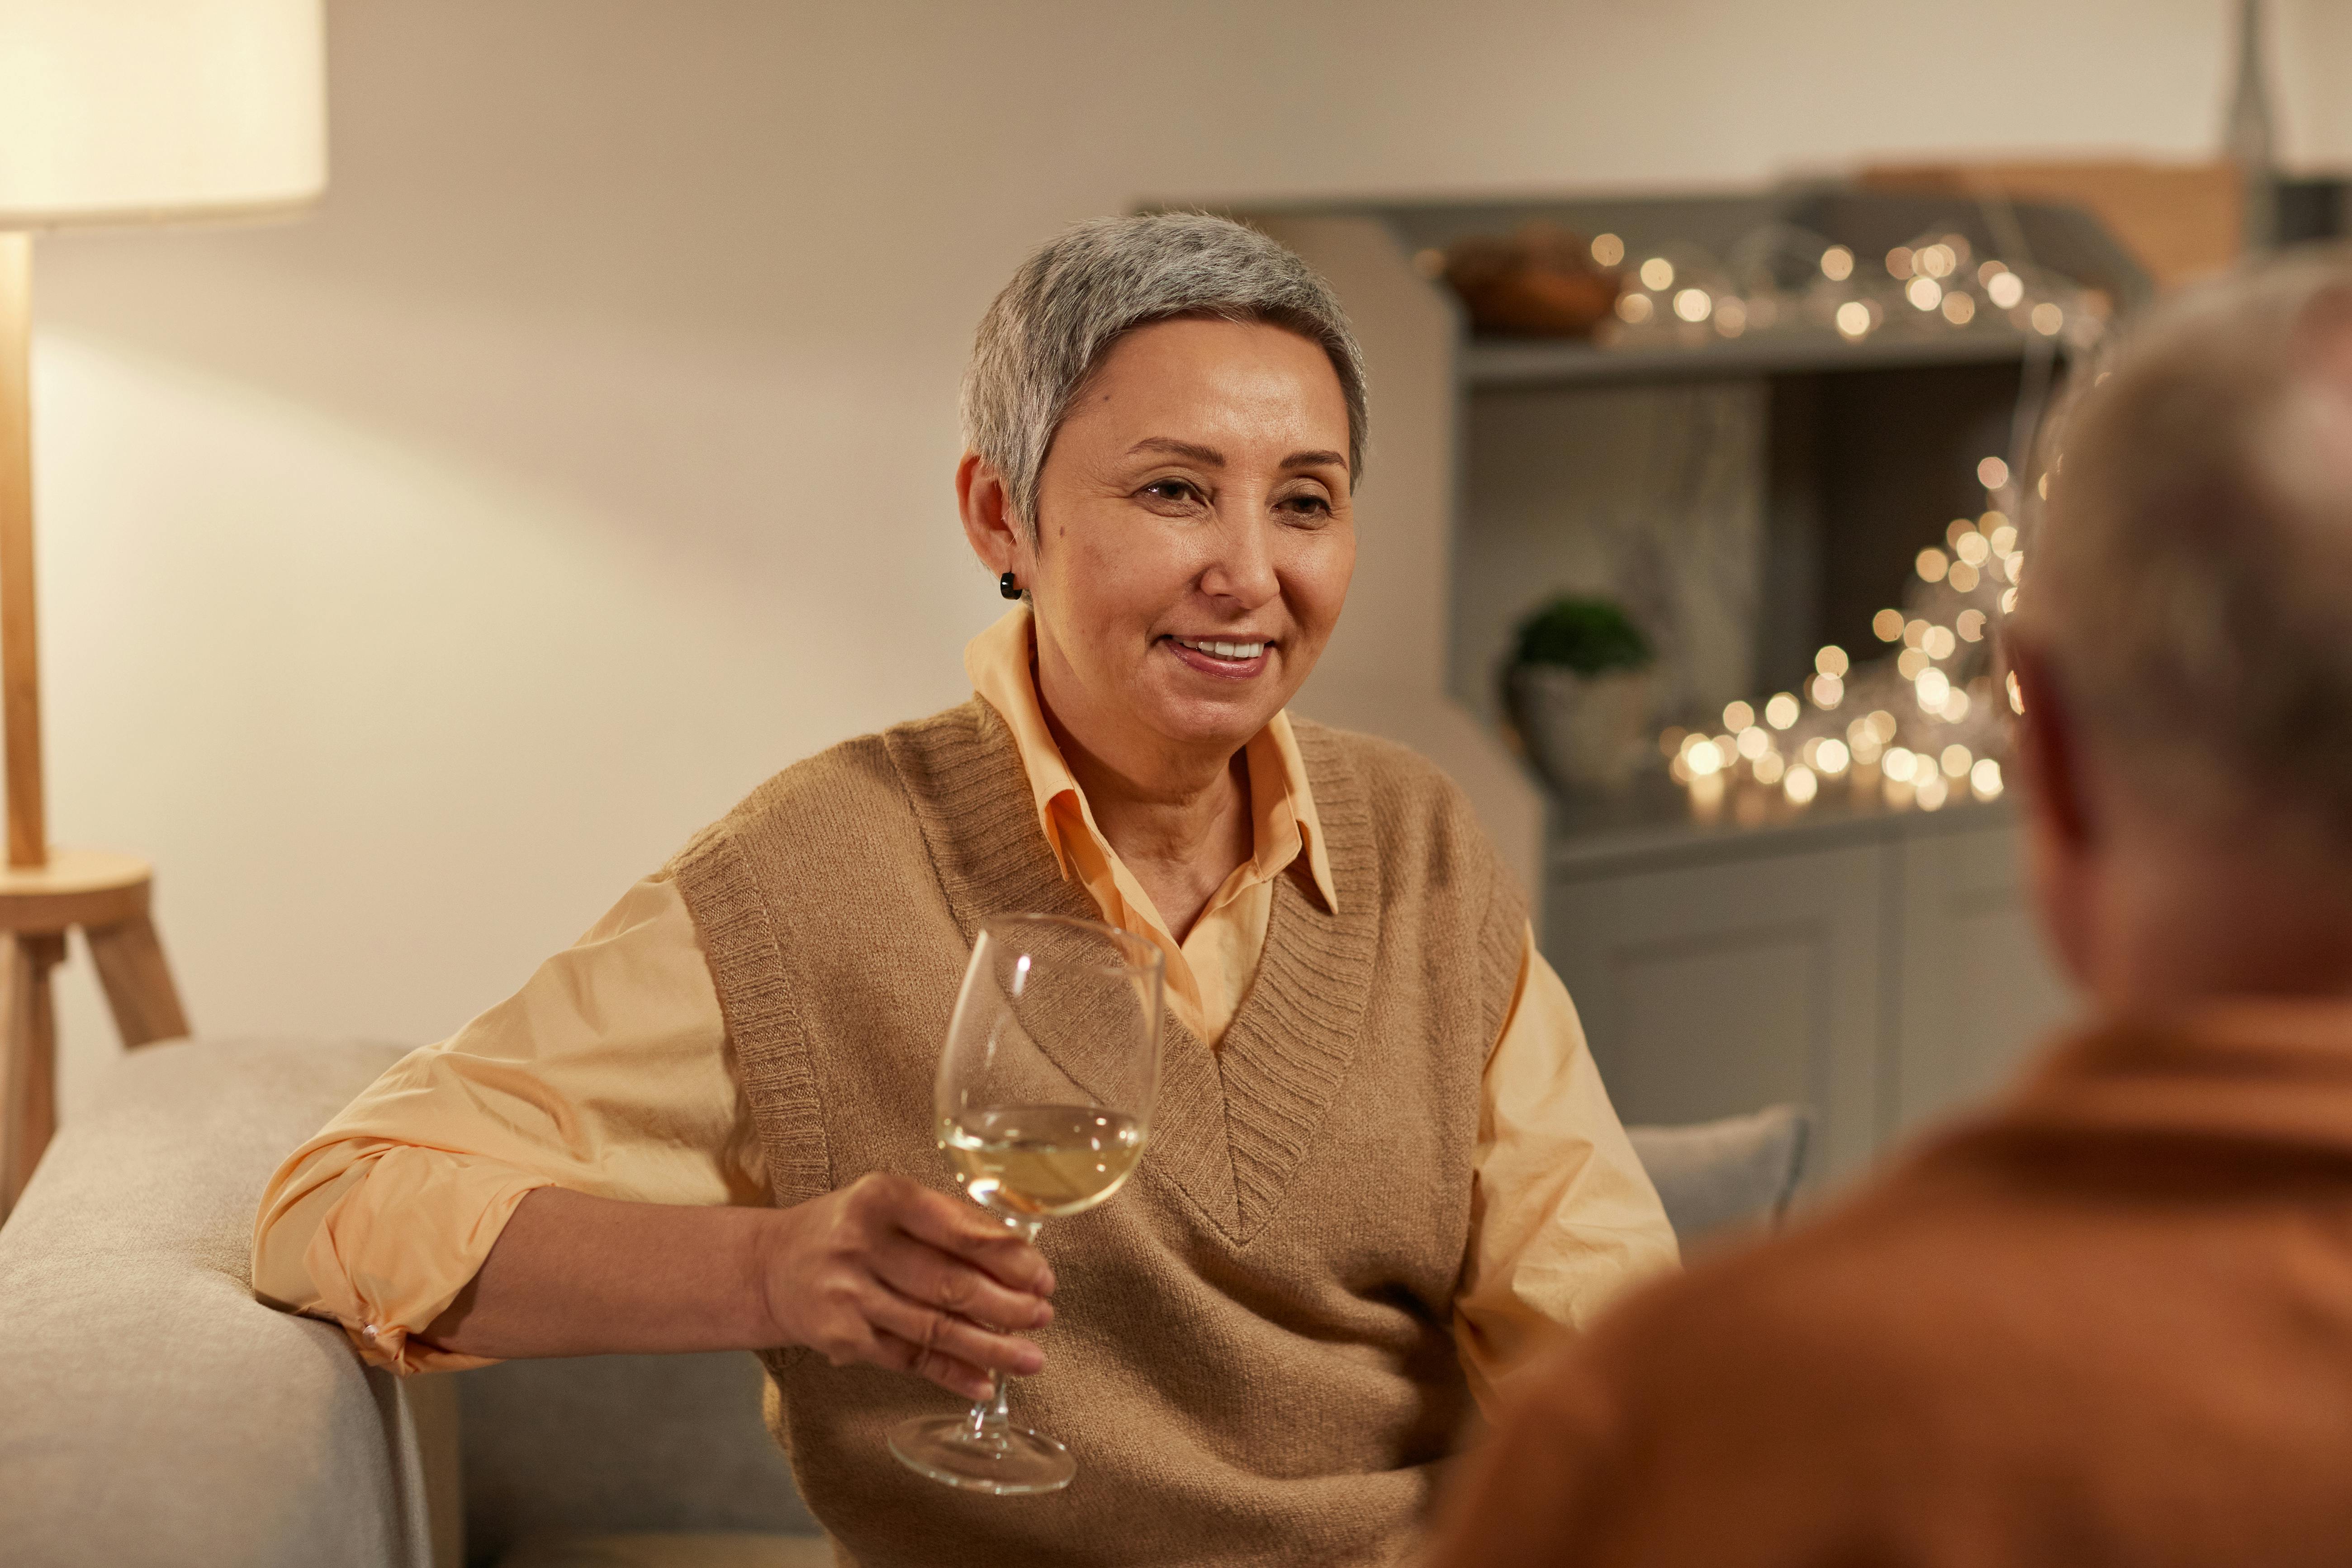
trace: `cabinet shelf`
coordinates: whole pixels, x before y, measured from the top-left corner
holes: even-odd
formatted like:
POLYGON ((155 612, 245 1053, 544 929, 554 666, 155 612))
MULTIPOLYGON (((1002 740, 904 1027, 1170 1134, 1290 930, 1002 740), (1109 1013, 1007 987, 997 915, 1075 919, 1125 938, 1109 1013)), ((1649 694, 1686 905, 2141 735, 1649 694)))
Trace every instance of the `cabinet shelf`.
POLYGON ((1913 334, 1887 331, 1853 342, 1832 331, 1775 331, 1692 344, 1665 343, 1625 348, 1601 348, 1581 341, 1522 341, 1475 337, 1466 340, 1458 361, 1462 381, 1470 388, 1611 384, 1677 380, 1725 380, 1783 374, 2004 363, 2022 360, 2037 342, 2049 342, 2002 323, 1913 334))

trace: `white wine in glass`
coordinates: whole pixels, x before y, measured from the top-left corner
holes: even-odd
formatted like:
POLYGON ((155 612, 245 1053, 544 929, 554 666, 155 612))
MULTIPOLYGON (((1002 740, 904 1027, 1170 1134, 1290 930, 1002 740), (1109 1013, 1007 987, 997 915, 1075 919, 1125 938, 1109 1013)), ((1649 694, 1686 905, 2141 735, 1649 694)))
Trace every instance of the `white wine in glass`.
POLYGON ((1066 1216, 1089 1209, 1116 1193, 1140 1160, 1145 1136, 1141 1123, 1131 1114, 1088 1106, 1047 1104, 999 1107, 967 1112, 960 1120, 941 1120, 939 1142, 955 1166, 958 1182, 974 1201, 1016 1223, 1066 1216))
MULTIPOLYGON (((1054 916, 1013 915, 982 921, 940 1058, 935 1089, 938 1141, 965 1194, 1032 1241, 1044 1219, 1078 1214, 1113 1196, 1135 1170, 1144 1152, 1159 1079, 1163 957, 1150 942, 1095 922, 1054 916)), ((1077 1464, 1063 1443, 1011 1422, 1006 1379, 999 1373, 992 1397, 961 1415, 916 1418, 892 1430, 889 1447, 909 1468, 950 1486, 1004 1495, 1053 1491, 1069 1484, 1077 1464)))

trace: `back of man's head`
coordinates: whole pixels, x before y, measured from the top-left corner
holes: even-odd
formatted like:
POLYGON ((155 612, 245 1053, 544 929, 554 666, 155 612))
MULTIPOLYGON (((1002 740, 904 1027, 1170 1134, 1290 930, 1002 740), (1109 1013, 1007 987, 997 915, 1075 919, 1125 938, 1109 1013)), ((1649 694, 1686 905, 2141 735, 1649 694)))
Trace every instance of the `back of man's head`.
POLYGON ((2292 256, 2160 305, 2119 345, 2053 427, 2048 508, 2031 539, 2016 636, 2043 655, 2055 687, 2084 734, 2095 739, 2149 799, 2227 832, 2255 818, 2315 834, 2338 850, 2352 849, 2352 250, 2292 256))

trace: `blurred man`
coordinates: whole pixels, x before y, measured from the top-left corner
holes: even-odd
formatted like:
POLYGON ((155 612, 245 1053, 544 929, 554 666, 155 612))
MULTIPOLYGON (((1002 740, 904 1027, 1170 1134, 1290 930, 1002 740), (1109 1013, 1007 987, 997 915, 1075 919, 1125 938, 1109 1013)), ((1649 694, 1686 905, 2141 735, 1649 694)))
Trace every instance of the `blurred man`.
POLYGON ((2352 257, 2295 258, 2174 302, 2149 318, 2061 426, 2048 506, 2009 646, 2024 700, 2018 738, 2035 896, 2051 944, 2095 1005, 2094 1024, 2059 1045, 2003 1102, 1919 1149, 1868 1192, 1788 1238, 1702 1267, 1637 1299, 1538 1377, 1455 1496, 1436 1562, 1449 1568, 1559 1564, 2298 1564, 2352 1561, 2352 257))

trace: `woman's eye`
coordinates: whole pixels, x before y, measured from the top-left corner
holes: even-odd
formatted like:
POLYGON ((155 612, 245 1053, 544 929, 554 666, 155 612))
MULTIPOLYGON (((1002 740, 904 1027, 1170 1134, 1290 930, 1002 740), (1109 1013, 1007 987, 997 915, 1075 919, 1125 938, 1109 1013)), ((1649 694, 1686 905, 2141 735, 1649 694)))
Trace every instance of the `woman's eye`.
POLYGON ((1189 482, 1179 479, 1164 479, 1147 485, 1142 493, 1158 500, 1181 502, 1192 499, 1194 493, 1193 488, 1189 482))
POLYGON ((1301 519, 1322 519, 1331 515, 1331 508, 1328 499, 1318 495, 1304 495, 1288 498, 1281 504, 1284 510, 1301 519))

